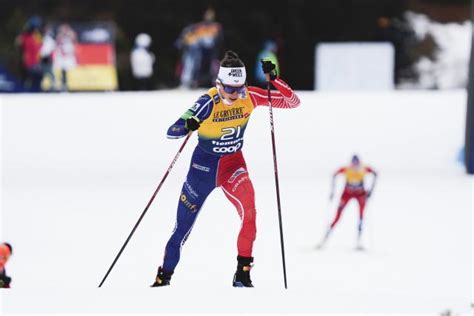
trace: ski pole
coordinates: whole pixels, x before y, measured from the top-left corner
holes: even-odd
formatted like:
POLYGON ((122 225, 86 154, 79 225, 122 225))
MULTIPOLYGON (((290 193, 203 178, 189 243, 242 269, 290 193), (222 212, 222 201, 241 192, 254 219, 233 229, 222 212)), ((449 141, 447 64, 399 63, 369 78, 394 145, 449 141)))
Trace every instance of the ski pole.
MULTIPOLYGON (((372 228, 373 215, 371 215, 371 219, 369 220, 368 225, 366 225, 367 220, 368 207, 375 188, 375 186, 377 179, 377 174, 375 171, 371 171, 373 172, 373 176, 371 188, 368 191, 366 197, 365 209, 364 211, 363 228, 367 227, 369 240, 368 241, 371 248, 373 247, 373 230, 372 232, 373 226, 372 228)), ((360 229, 359 232, 358 241, 361 241, 362 229, 360 229)))
MULTIPOLYGON (((322 249, 327 241, 332 230, 329 225, 329 228, 326 229, 326 232, 322 240, 317 244, 315 248, 318 249, 322 249)), ((332 199, 333 198, 330 198, 325 209, 326 212, 329 209, 331 209, 332 199)), ((324 222, 327 223, 327 222, 331 223, 332 218, 329 218, 329 212, 327 216, 326 214, 325 217, 324 222)))
MULTIPOLYGON (((370 202, 370 198, 367 198, 365 206, 364 215, 363 225, 363 229, 368 231, 368 241, 369 247, 373 252, 374 248, 374 241, 373 230, 373 226, 372 226, 374 218, 374 214, 372 212, 369 221, 367 222, 368 209, 369 209, 370 202)), ((360 235, 361 235, 364 233, 361 230, 360 235)), ((359 241, 362 237, 360 236, 359 241)))
POLYGON ((121 255, 123 251, 127 245, 135 231, 139 225, 149 208, 164 182, 168 176, 171 170, 178 159, 186 144, 191 136, 192 132, 190 132, 186 137, 171 163, 168 168, 162 179, 145 208, 142 213, 132 230, 125 242, 116 256, 112 264, 103 278, 99 285, 99 289, 102 286, 108 276, 121 255))
POLYGON ((285 289, 287 289, 287 281, 286 270, 285 253, 284 244, 283 229, 281 211, 280 195, 278 173, 277 160, 274 129, 273 112, 271 96, 271 90, 270 81, 267 81, 267 88, 269 108, 271 131, 272 147, 273 155, 274 169, 276 188, 277 203, 278 209, 278 214, 280 234, 280 238, 282 258, 283 269, 284 283, 285 289))

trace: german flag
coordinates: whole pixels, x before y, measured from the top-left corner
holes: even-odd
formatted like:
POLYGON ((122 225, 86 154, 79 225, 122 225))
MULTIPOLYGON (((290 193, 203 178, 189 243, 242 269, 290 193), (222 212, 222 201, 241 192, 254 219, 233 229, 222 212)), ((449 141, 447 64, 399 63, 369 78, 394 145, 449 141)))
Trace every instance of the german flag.
MULTIPOLYGON (((84 91, 112 91, 118 89, 118 81, 114 43, 115 39, 115 24, 107 22, 93 22, 89 23, 57 23, 54 28, 55 40, 55 47, 52 57, 52 63, 55 80, 55 86, 53 90, 84 91), (62 87, 63 70, 65 72, 67 85, 66 87, 62 87)), ((45 76, 43 83, 44 90, 50 90, 52 83, 49 77, 45 76)))
POLYGON ((98 44, 84 43, 86 44, 76 44, 75 47, 77 63, 76 67, 68 71, 68 86, 69 90, 80 91, 98 91, 109 90, 107 91, 117 90, 118 86, 117 73, 115 62, 115 52, 114 48, 110 43, 98 44))

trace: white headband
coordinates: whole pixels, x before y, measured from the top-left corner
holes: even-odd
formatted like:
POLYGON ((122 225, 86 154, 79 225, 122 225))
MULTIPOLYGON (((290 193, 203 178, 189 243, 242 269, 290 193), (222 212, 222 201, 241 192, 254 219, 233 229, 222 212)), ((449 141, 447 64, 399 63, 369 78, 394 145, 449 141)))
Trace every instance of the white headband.
POLYGON ((246 71, 245 67, 224 67, 220 66, 217 78, 222 84, 227 85, 244 85, 246 81, 246 71))

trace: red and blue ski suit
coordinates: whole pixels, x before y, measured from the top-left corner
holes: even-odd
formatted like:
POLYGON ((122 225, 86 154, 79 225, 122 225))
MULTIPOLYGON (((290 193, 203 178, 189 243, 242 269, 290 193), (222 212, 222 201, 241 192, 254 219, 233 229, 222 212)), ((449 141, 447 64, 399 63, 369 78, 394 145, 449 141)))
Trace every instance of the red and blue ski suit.
MULTIPOLYGON (((163 265, 163 270, 167 272, 173 272, 179 261, 181 249, 188 237, 204 202, 210 193, 217 187, 221 187, 225 195, 236 208, 242 222, 237 243, 238 255, 244 257, 251 257, 253 245, 256 235, 256 213, 253 187, 242 152, 245 130, 252 111, 259 106, 268 106, 267 90, 249 86, 244 97, 240 98, 231 105, 224 104, 219 95, 217 88, 212 88, 198 99, 195 104, 168 129, 168 138, 180 138, 187 135, 188 131, 185 127, 186 119, 193 116, 199 119, 201 124, 198 130, 198 143, 192 156, 190 167, 179 198, 176 223, 173 233, 166 246, 163 265)), ((276 108, 294 108, 300 105, 299 99, 292 90, 282 79, 274 79, 271 84, 279 91, 272 91, 272 106, 276 108)))

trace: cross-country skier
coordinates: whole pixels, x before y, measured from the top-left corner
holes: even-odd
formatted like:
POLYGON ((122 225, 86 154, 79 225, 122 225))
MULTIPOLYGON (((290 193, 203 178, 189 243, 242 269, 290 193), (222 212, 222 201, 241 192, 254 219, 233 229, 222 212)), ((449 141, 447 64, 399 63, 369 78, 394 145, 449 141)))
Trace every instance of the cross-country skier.
MULTIPOLYGON (((233 281, 233 287, 253 287, 250 277, 250 271, 253 262, 252 249, 256 234, 256 213, 253 187, 242 152, 245 130, 252 111, 259 106, 268 106, 267 90, 246 85, 246 69, 244 64, 235 52, 228 50, 221 62, 215 86, 197 100, 168 130, 168 138, 178 138, 186 136, 190 131, 198 130, 198 143, 192 156, 190 167, 179 198, 176 226, 166 246, 164 260, 158 271, 153 287, 169 285, 172 276, 180 258, 181 248, 188 237, 204 202, 210 193, 217 187, 221 187, 225 195, 236 208, 242 222, 237 242, 238 253, 236 270, 233 281)), ((269 61, 262 61, 262 68, 268 79, 277 90, 271 92, 272 104, 275 108, 294 108, 300 105, 299 99, 285 82, 276 76, 274 64, 269 61)))
POLYGON ((322 248, 328 239, 334 228, 338 222, 345 207, 352 198, 356 199, 359 205, 359 217, 358 232, 357 249, 363 249, 361 243, 361 236, 363 227, 364 211, 367 199, 370 198, 375 186, 377 174, 372 168, 362 165, 358 156, 353 154, 350 165, 339 169, 335 172, 333 176, 330 196, 330 200, 332 200, 334 196, 335 182, 337 176, 342 174, 346 177, 346 182, 344 190, 341 196, 335 217, 329 227, 323 240, 319 245, 318 248, 322 248), (368 173, 374 176, 371 187, 367 192, 364 186, 364 179, 368 173))
POLYGON ((12 248, 10 244, 8 243, 1 243, 0 246, 0 288, 10 288, 11 278, 12 277, 7 276, 5 267, 12 253, 12 248))

